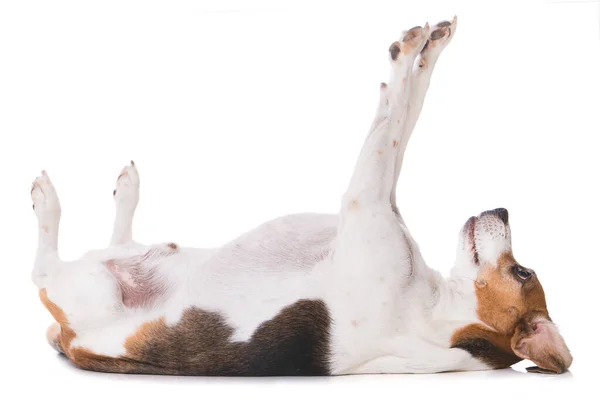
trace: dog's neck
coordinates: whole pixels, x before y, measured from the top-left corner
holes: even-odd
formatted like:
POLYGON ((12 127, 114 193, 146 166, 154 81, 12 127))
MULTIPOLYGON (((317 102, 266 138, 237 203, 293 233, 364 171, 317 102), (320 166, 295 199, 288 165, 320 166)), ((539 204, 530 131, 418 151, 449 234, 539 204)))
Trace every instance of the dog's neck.
POLYGON ((477 315, 477 299, 474 284, 474 280, 467 276, 457 276, 453 275, 445 279, 442 279, 437 282, 437 288, 439 295, 434 311, 433 316, 434 320, 469 324, 479 322, 477 315))
POLYGON ((419 271, 423 274, 418 281, 425 286, 424 290, 431 296, 431 301, 427 303, 432 305, 431 310, 431 316, 434 323, 446 324, 454 326, 466 325, 481 322, 477 316, 477 299, 475 289, 475 281, 477 277, 477 270, 468 261, 457 258, 451 270, 450 276, 446 278, 438 271, 428 266, 415 243, 412 241, 412 257, 415 264, 414 270, 419 271))

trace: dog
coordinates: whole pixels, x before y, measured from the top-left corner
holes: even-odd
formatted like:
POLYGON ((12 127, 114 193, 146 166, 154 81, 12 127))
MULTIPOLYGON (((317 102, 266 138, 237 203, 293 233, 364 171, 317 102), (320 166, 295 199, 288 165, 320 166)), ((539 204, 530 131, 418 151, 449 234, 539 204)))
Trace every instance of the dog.
POLYGON ((506 368, 526 358, 538 365, 527 370, 542 373, 565 373, 573 362, 571 354, 547 310, 544 291, 534 271, 520 265, 513 256, 507 210, 494 209, 470 218, 460 232, 456 259, 448 279, 427 266, 396 205, 396 186, 407 144, 419 116, 437 59, 456 33, 457 19, 410 29, 390 46, 391 81, 381 84, 378 109, 337 215, 311 214, 288 215, 268 222, 216 249, 181 248, 173 242, 146 246, 132 240, 132 222, 139 197, 139 174, 133 161, 121 171, 114 193, 116 215, 110 248, 89 252, 76 262, 60 261, 57 251, 58 230, 61 211, 58 197, 46 171, 33 182, 32 198, 39 225, 39 245, 32 278, 39 289, 41 301, 57 321, 47 330, 48 343, 82 369, 102 372, 181 375, 232 376, 330 375, 396 373, 429 373, 506 368))

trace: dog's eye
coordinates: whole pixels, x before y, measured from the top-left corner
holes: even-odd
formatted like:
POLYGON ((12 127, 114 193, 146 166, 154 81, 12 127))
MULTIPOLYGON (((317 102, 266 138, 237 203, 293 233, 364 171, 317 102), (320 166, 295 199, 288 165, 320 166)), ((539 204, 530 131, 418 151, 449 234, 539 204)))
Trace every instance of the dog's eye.
POLYGON ((521 281, 525 281, 529 279, 532 275, 532 272, 520 266, 515 266, 514 265, 513 270, 515 274, 521 281))

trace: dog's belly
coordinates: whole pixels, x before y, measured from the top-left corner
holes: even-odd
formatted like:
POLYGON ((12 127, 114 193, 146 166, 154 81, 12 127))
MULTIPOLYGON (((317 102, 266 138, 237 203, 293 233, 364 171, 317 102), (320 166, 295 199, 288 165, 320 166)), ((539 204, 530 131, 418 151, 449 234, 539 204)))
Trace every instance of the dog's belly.
POLYGON ((297 214, 281 217, 265 223, 216 250, 194 273, 193 281, 198 283, 191 294, 191 301, 194 305, 219 312, 235 330, 233 336, 234 340, 248 340, 260 324, 275 317, 279 311, 299 300, 323 298, 322 276, 327 267, 328 259, 332 244, 336 236, 338 219, 337 215, 317 214, 297 214))
POLYGON ((242 272, 258 273, 291 272, 307 271, 327 257, 337 232, 338 216, 329 214, 307 214, 288 215, 269 221, 242 235, 218 249, 205 261, 203 268, 207 269, 217 268, 221 271, 242 272))
MULTIPOLYGON (((263 224, 219 248, 206 250, 187 248, 180 248, 177 253, 164 258, 158 266, 161 277, 174 289, 154 306, 147 309, 126 309, 111 322, 81 333, 72 344, 109 357, 130 357, 124 344, 143 329, 144 324, 162 321, 168 326, 176 327, 185 320, 190 311, 204 313, 226 325, 230 342, 250 342, 253 336, 264 323, 275 319, 283 310, 304 300, 317 301, 323 299, 323 272, 327 270, 329 252, 336 235, 338 217, 334 215, 314 214, 300 214, 281 217, 263 224)), ((121 257, 110 250, 89 254, 88 259, 103 259, 121 257)), ((140 251, 148 251, 145 246, 140 251)))

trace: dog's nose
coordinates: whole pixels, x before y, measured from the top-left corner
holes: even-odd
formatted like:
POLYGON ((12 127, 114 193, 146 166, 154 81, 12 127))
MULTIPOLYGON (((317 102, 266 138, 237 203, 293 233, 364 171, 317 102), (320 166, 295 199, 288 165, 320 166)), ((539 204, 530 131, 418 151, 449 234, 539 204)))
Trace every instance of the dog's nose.
POLYGON ((488 215, 493 215, 499 218, 504 224, 508 224, 508 219, 509 215, 507 210, 504 208, 498 208, 492 210, 486 211, 481 214, 481 216, 488 215))
POLYGON ((495 213, 506 225, 508 222, 509 215, 507 209, 503 208, 499 208, 494 210, 495 213))

